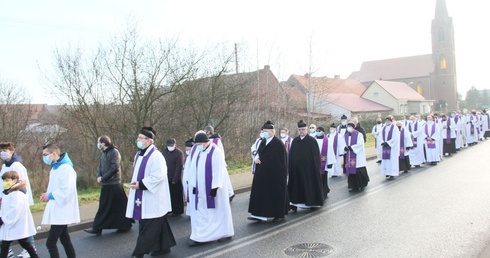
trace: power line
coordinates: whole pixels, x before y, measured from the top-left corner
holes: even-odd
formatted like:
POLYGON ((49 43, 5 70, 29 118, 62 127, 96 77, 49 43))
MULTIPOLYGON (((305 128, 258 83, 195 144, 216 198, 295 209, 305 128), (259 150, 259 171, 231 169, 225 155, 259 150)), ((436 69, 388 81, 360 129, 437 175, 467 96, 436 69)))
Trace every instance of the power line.
POLYGON ((56 24, 49 23, 45 23, 27 20, 23 19, 8 17, 0 16, 0 21, 4 21, 8 22, 24 24, 43 27, 60 29, 76 31, 80 31, 105 34, 107 33, 107 31, 91 30, 78 27, 64 26, 56 24))

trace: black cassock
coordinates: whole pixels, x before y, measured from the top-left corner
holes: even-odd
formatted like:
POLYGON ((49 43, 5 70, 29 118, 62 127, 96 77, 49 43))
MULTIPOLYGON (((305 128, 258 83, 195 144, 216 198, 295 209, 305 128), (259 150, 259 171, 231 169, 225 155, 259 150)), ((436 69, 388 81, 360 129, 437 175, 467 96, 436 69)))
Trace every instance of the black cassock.
POLYGON ((308 135, 301 140, 299 136, 294 138, 289 154, 289 174, 288 191, 291 204, 292 203, 298 204, 303 203, 308 206, 323 206, 324 199, 322 182, 320 172, 321 168, 320 153, 316 139, 308 135))
POLYGON ((248 212, 253 215, 267 217, 283 218, 286 212, 287 203, 286 198, 287 192, 286 188, 287 186, 286 153, 284 145, 278 138, 274 137, 266 146, 266 140, 263 140, 259 146, 258 153, 261 164, 257 164, 253 179, 248 212))

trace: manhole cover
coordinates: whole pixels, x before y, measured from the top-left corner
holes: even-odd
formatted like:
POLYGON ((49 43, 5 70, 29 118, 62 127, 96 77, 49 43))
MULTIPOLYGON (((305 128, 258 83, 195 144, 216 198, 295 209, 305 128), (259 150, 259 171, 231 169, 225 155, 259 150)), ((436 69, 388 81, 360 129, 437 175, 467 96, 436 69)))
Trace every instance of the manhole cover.
POLYGON ((283 251, 289 256, 298 257, 321 257, 326 256, 332 253, 334 249, 330 246, 326 244, 320 243, 302 243, 304 244, 300 244, 289 247, 283 251))

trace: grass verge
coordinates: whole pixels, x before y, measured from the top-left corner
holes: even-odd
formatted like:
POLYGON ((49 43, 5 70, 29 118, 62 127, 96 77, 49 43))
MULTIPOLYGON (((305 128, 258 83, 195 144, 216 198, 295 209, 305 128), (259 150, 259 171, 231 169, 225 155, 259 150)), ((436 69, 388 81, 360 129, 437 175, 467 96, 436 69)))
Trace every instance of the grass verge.
MULTIPOLYGON (((92 188, 88 189, 80 190, 78 192, 78 198, 79 204, 81 207, 81 205, 99 200, 100 192, 100 188, 92 188)), ((32 213, 44 211, 44 210, 46 203, 41 202, 36 196, 34 199, 34 205, 30 207, 32 213)))

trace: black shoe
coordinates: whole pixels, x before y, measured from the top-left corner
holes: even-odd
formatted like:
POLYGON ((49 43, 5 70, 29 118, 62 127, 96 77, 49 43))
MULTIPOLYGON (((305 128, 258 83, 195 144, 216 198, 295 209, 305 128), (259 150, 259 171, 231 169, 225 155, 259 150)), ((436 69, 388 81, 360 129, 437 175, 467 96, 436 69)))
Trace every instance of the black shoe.
POLYGON ((352 188, 354 189, 350 189, 349 192, 360 192, 360 188, 352 188))
POLYGON ((285 218, 284 217, 280 218, 276 217, 271 221, 274 222, 280 222, 285 221, 285 218))
POLYGON ((142 258, 145 256, 133 255, 132 254, 132 258, 142 258))
POLYGON ((394 180, 396 178, 393 176, 389 176, 388 180, 394 180))
POLYGON ((384 177, 388 178, 391 176, 387 175, 384 177))
POLYGON ((295 214, 297 211, 297 207, 293 205, 290 205, 290 210, 292 210, 295 214))
POLYGON ((158 256, 170 253, 170 248, 160 251, 155 251, 150 253, 151 256, 158 256))
POLYGON ((333 178, 334 178, 338 177, 335 175, 330 176, 333 178))
POLYGON ((231 203, 233 200, 235 196, 234 193, 233 195, 229 197, 229 202, 231 203))
POLYGON ((188 246, 191 246, 189 247, 200 245, 204 243, 200 242, 199 242, 189 239, 187 242, 188 246))
POLYGON ((422 166, 418 165, 413 166, 416 168, 420 168, 422 166))
POLYGON ((381 163, 383 161, 379 160, 377 161, 375 162, 377 163, 381 163))
POLYGON ((102 230, 88 229, 83 230, 87 233, 91 234, 95 234, 97 236, 101 236, 102 230))
POLYGON ((227 242, 231 240, 233 238, 230 236, 228 237, 224 237, 216 241, 221 242, 227 242))

